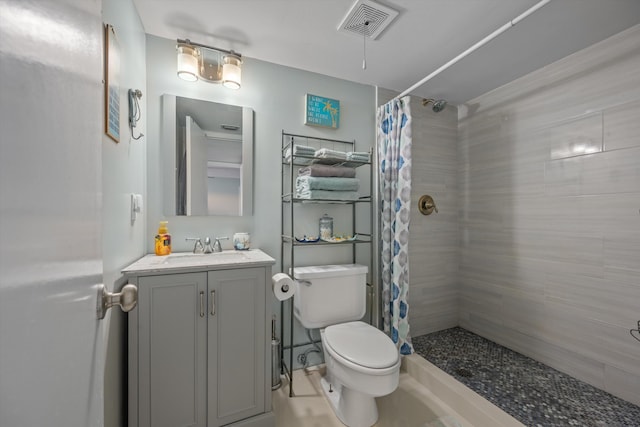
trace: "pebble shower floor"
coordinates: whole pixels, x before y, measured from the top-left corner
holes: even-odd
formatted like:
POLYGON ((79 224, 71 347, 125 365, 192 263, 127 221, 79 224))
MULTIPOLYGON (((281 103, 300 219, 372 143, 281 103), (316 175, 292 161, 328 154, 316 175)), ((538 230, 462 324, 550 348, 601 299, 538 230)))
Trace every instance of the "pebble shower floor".
POLYGON ((529 427, 560 427, 569 426, 592 427, 640 427, 640 407, 632 404, 527 357, 461 328, 457 327, 412 338, 413 345, 417 353, 524 424, 529 427))

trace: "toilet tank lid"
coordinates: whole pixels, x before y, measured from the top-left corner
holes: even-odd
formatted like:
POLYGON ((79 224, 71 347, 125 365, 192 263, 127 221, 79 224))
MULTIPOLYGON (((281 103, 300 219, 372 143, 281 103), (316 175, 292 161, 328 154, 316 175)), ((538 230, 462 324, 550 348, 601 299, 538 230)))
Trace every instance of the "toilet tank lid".
POLYGON ((315 266, 297 267, 294 269, 294 277, 297 279, 325 278, 343 276, 349 276, 353 275, 366 274, 368 270, 368 267, 364 265, 354 264, 347 264, 343 265, 327 265, 315 266))

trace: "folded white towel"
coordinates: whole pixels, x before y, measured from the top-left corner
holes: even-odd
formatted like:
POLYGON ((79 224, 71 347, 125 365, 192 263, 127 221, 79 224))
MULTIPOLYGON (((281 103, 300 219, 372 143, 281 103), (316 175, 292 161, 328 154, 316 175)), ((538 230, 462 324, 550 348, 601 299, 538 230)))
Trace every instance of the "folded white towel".
POLYGON ((347 158, 348 160, 365 162, 369 162, 370 160, 370 153, 366 152, 348 152, 347 154, 347 158))
POLYGON ((347 156, 345 152, 338 151, 325 148, 324 148, 317 150, 315 153, 315 157, 320 158, 331 158, 335 159, 346 160, 347 156))

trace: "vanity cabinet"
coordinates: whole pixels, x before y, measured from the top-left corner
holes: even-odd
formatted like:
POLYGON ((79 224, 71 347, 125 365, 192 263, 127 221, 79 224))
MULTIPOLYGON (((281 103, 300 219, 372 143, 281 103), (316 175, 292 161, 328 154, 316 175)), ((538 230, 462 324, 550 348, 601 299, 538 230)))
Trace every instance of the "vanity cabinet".
POLYGON ((273 259, 265 255, 270 260, 267 265, 249 263, 200 266, 192 268, 145 270, 134 272, 125 270, 130 282, 138 286, 138 305, 129 315, 129 427, 158 427, 195 426, 199 427, 238 426, 273 427, 275 423, 271 409, 269 343, 271 309, 267 291, 273 259))
POLYGON ((209 312, 207 318, 208 373, 207 390, 209 417, 208 427, 221 426, 262 413, 265 409, 265 392, 266 378, 271 378, 269 365, 265 367, 266 353, 264 343, 268 341, 264 324, 270 324, 265 315, 266 286, 264 270, 257 267, 237 270, 212 271, 208 273, 209 312))
POLYGON ((207 314, 203 314, 207 289, 207 273, 187 273, 138 277, 138 292, 137 319, 137 330, 132 330, 135 326, 131 320, 133 313, 129 315, 130 336, 138 335, 132 344, 138 351, 137 364, 137 401, 138 416, 130 426, 206 426, 207 414, 206 392, 207 372, 207 314))

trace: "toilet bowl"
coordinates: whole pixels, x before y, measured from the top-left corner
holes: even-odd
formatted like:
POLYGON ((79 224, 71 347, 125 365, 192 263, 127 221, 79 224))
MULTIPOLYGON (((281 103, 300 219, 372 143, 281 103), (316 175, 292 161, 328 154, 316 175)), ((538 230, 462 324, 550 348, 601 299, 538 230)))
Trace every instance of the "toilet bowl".
POLYGON ((378 420, 378 413, 375 398, 392 393, 398 386, 399 379, 400 359, 398 350, 388 336, 376 328, 359 321, 330 326, 320 332, 325 355, 326 373, 321 382, 325 394, 341 422, 350 427, 370 427, 378 420))
POLYGON ((397 388, 399 380, 400 358, 398 350, 392 340, 382 331, 361 321, 366 311, 366 266, 351 264, 302 267, 296 268, 293 275, 296 280, 296 295, 294 299, 294 314, 304 327, 311 330, 319 327, 327 371, 321 381, 324 392, 338 418, 349 427, 370 427, 378 420, 378 414, 375 398, 389 394, 397 388))

